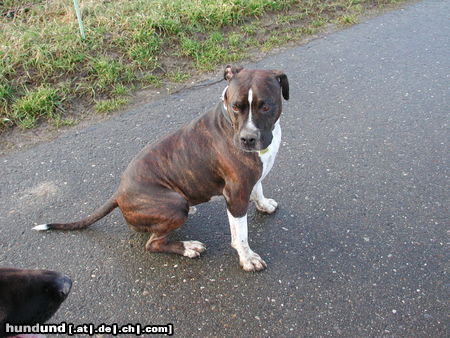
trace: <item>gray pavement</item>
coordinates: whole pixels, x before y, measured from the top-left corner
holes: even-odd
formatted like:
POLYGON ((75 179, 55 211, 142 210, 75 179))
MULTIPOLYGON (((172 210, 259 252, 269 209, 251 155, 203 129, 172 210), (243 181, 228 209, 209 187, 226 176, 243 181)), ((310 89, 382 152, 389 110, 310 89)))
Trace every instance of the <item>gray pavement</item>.
POLYGON ((64 272, 74 280, 73 291, 50 322, 109 324, 116 323, 173 324, 176 336, 254 336, 258 337, 359 336, 448 337, 448 300, 450 283, 448 278, 449 168, 450 2, 428 0, 394 11, 347 29, 276 54, 248 67, 283 69, 289 77, 292 99, 285 104, 282 120, 283 142, 275 167, 264 182, 266 196, 276 199, 281 207, 273 216, 260 215, 252 205, 249 215, 250 245, 268 262, 268 269, 260 273, 246 273, 239 269, 237 255, 230 246, 230 234, 223 200, 201 205, 185 226, 174 234, 174 238, 201 240, 209 248, 200 259, 191 260, 180 256, 151 254, 144 251, 147 235, 130 231, 118 210, 86 230, 73 232, 33 232, 30 227, 40 223, 75 220, 89 213, 115 191, 120 174, 134 155, 147 143, 187 122, 216 103, 226 83, 184 91, 79 131, 71 132, 51 142, 0 158, 2 181, 0 188, 0 265, 27 268, 46 268, 64 272))

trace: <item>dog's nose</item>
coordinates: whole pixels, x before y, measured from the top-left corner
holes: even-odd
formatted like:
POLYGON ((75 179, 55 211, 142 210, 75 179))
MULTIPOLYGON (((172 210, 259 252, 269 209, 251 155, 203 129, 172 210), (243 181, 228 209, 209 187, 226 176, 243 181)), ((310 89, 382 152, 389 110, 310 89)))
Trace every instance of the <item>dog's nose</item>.
POLYGON ((253 133, 249 132, 242 132, 240 136, 241 143, 245 146, 250 147, 254 147, 256 143, 257 137, 257 135, 253 133))
POLYGON ((69 294, 72 284, 72 282, 70 278, 64 275, 63 275, 57 279, 56 283, 57 287, 57 291, 60 297, 63 298, 67 297, 68 293, 69 294))

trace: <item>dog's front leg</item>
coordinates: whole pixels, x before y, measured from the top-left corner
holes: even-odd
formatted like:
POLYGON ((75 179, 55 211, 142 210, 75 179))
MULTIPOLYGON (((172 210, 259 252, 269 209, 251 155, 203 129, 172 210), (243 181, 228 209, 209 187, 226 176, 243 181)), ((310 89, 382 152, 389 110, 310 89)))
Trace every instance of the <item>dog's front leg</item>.
POLYGON ((231 212, 227 209, 228 216, 230 225, 231 235, 231 246, 238 252, 240 264, 242 268, 246 271, 258 271, 262 270, 267 267, 267 266, 263 259, 256 253, 251 250, 248 243, 248 235, 247 214, 241 217, 234 217, 231 212))
POLYGON ((224 194, 227 206, 227 212, 229 220, 231 233, 231 245, 238 253, 241 267, 246 271, 260 271, 267 267, 266 263, 262 259, 259 255, 251 250, 248 243, 248 236, 247 213, 251 193, 254 182, 232 182, 225 185, 224 194))
POLYGON ((251 198, 255 203, 258 210, 269 214, 274 213, 276 209, 278 204, 275 200, 269 198, 265 198, 263 192, 261 181, 259 181, 254 187, 251 194, 251 198))

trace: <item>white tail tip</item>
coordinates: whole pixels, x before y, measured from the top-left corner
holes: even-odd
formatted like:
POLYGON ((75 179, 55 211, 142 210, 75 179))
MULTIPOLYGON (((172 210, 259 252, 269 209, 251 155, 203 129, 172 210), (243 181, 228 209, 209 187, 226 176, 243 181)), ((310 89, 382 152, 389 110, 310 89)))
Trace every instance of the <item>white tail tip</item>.
POLYGON ((46 224, 40 224, 42 225, 38 225, 32 228, 33 230, 40 231, 44 231, 49 229, 48 225, 46 224))

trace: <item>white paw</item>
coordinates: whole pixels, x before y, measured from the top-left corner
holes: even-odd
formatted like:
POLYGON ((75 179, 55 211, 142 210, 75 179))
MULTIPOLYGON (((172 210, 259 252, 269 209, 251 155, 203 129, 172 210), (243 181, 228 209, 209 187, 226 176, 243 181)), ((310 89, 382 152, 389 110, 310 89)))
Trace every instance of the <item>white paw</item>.
POLYGON ((205 245, 202 243, 198 241, 182 241, 183 244, 185 249, 183 255, 187 257, 192 258, 199 257, 201 252, 205 251, 206 249, 205 245))
POLYGON ((240 264, 244 271, 252 272, 259 271, 264 269, 268 266, 267 265, 263 259, 256 253, 250 250, 251 251, 246 254, 241 256, 240 259, 240 264))
POLYGON ((276 209, 278 204, 277 203, 275 200, 268 198, 264 198, 264 199, 257 201, 255 201, 256 205, 256 207, 259 211, 270 214, 274 212, 276 209))
POLYGON ((189 209, 188 215, 189 213, 189 215, 193 215, 197 212, 197 208, 195 206, 191 206, 189 209))

